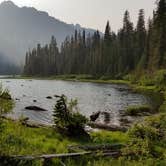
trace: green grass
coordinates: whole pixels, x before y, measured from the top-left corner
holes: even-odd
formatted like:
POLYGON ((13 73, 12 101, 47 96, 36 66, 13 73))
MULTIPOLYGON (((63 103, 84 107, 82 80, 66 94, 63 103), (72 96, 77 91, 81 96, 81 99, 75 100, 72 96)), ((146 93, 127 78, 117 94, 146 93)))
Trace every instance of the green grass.
POLYGON ((1 147, 2 153, 4 153, 10 155, 17 155, 38 154, 57 153, 63 153, 67 152, 67 145, 71 144, 75 144, 77 143, 66 138, 57 133, 54 129, 50 128, 30 128, 23 126, 17 122, 14 123, 10 121, 5 121, 4 124, 5 124, 5 128, 1 136, 1 145, 4 145, 1 147))
POLYGON ((131 116, 144 115, 146 113, 152 113, 152 108, 150 106, 146 105, 139 105, 141 106, 137 105, 139 106, 131 106, 129 107, 125 110, 125 114, 131 116))
MULTIPOLYGON (((85 166, 83 165, 92 166, 97 166, 104 165, 102 166, 116 165, 123 166, 124 164, 128 166, 133 165, 138 166, 158 164, 164 166, 165 163, 164 154, 166 154, 166 144, 164 136, 158 139, 158 135, 162 130, 166 134, 164 129, 166 125, 166 114, 160 115, 147 118, 142 125, 132 127, 130 131, 127 133, 118 132, 102 131, 91 133, 91 140, 89 141, 82 140, 81 138, 77 139, 70 138, 62 135, 54 129, 49 127, 41 128, 30 128, 23 126, 18 122, 14 122, 9 120, 4 121, 5 128, 1 134, 0 141, 1 148, 0 150, 0 154, 11 155, 38 155, 42 154, 63 153, 68 153, 67 146, 70 145, 85 145, 108 144, 120 143, 123 144, 128 144, 129 146, 122 151, 126 155, 123 157, 118 159, 93 157, 88 156, 75 159, 67 159, 63 161, 66 165, 71 166, 85 166), (134 151, 138 158, 130 158, 127 154, 134 151), (154 152, 159 157, 155 158, 152 155, 154 152), (140 154, 138 156, 137 152, 138 150, 140 154), (149 153, 143 153, 147 151, 149 153)), ((33 165, 38 166, 42 165, 42 161, 33 161, 32 163, 26 162, 26 164, 21 164, 21 166, 28 166, 33 165)), ((51 166, 59 166, 61 162, 60 160, 53 160, 49 162, 51 166)))
POLYGON ((126 144, 127 143, 129 138, 127 134, 122 132, 118 132, 104 131, 99 131, 101 132, 97 132, 91 133, 91 136, 94 143, 101 144, 107 143, 110 144, 115 143, 119 143, 126 144))
POLYGON ((127 141, 127 136, 125 133, 117 132, 102 131, 93 133, 91 135, 91 140, 89 141, 85 141, 84 139, 78 138, 80 139, 75 139, 64 136, 59 133, 54 129, 50 127, 42 128, 29 128, 22 125, 18 122, 14 122, 7 120, 4 121, 5 128, 1 134, 0 143, 2 146, 0 150, 0 152, 6 154, 10 155, 14 155, 41 154, 60 153, 64 153, 68 152, 67 147, 69 145, 79 145, 90 144, 111 143, 109 144, 116 143, 126 143, 127 141))

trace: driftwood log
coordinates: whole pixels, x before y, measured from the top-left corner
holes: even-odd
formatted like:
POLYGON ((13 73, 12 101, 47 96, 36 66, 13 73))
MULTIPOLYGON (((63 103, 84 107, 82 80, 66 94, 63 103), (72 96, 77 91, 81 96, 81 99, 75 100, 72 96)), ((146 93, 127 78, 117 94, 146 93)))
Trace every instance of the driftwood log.
MULTIPOLYGON (((107 144, 102 144, 104 145, 90 145, 82 146, 84 145, 72 146, 68 146, 69 151, 77 148, 84 150, 83 152, 68 153, 58 154, 51 154, 37 155, 17 156, 18 155, 9 156, 9 158, 19 160, 36 160, 40 159, 49 160, 56 158, 62 159, 67 158, 75 158, 88 155, 89 156, 100 157, 109 156, 115 158, 120 157, 121 155, 121 148, 125 146, 126 145, 120 144, 115 144, 111 145, 107 144)), ((0 158, 2 157, 1 155, 0 158)))
POLYGON ((121 156, 121 152, 119 151, 115 152, 111 152, 107 151, 102 153, 98 152, 85 152, 73 153, 57 154, 53 154, 41 155, 37 155, 21 156, 11 156, 8 158, 12 158, 18 160, 33 160, 44 159, 48 160, 57 158, 61 159, 66 158, 74 158, 88 155, 89 157, 89 155, 92 156, 104 157, 105 155, 105 157, 108 156, 116 158, 121 156))

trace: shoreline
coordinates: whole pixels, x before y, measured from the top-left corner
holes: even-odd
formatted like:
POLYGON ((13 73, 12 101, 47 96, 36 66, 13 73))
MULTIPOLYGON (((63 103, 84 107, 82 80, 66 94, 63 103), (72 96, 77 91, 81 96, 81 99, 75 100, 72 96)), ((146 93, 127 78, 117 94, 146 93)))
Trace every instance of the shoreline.
MULTIPOLYGON (((18 77, 5 77, 2 79, 23 79, 32 80, 30 79, 39 80, 59 80, 64 81, 81 82, 93 83, 108 84, 122 84, 128 86, 131 91, 142 94, 146 96, 151 98, 153 104, 154 103, 156 104, 152 105, 151 105, 155 111, 156 112, 150 115, 151 116, 152 116, 160 111, 157 111, 161 106, 164 102, 164 99, 162 95, 157 89, 155 86, 141 86, 137 84, 134 84, 129 81, 123 80, 109 80, 93 79, 74 79, 64 78, 46 77, 26 77, 20 76, 18 77), (157 94, 157 98, 160 98, 159 101, 157 101, 155 100, 156 96, 157 94), (151 97, 155 96, 154 99, 151 97)), ((119 126, 122 127, 123 127, 123 125, 119 126)), ((31 123, 30 120, 29 123, 31 123)))

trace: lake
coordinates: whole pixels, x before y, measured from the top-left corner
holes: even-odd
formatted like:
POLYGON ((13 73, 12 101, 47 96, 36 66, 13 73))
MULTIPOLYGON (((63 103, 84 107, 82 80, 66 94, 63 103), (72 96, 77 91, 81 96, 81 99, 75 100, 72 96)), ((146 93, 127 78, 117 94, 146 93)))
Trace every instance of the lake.
POLYGON ((149 104, 151 102, 150 98, 141 94, 134 93, 130 90, 128 86, 124 85, 109 84, 93 83, 88 83, 67 81, 51 80, 38 80, 32 79, 34 80, 22 79, 0 79, 0 82, 2 82, 3 87, 9 89, 13 99, 15 99, 15 107, 10 115, 14 118, 18 118, 21 116, 29 117, 31 121, 44 124, 52 124, 52 117, 53 109, 57 99, 53 95, 59 95, 63 94, 69 98, 77 99, 79 104, 78 105, 80 112, 88 117, 94 112, 102 111, 103 112, 108 112, 110 115, 111 121, 110 119, 111 124, 119 125, 119 121, 120 113, 126 108, 131 105, 149 104), (25 106, 32 106, 30 105, 41 107, 49 111, 46 112, 40 112, 25 110, 25 106), (47 99, 46 96, 52 96, 54 99, 47 99), (35 100, 38 102, 34 103, 34 101, 35 100))

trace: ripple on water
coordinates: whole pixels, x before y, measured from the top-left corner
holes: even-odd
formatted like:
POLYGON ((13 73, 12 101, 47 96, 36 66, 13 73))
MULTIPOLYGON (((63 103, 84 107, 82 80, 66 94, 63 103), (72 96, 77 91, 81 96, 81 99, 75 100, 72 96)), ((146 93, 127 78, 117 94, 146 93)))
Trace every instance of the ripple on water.
MULTIPOLYGON (((123 85, 106 84, 88 83, 74 82, 68 81, 46 80, 35 80, 13 79, 1 79, 0 82, 2 82, 3 86, 9 89, 14 99, 20 99, 15 101, 16 102, 15 107, 13 110, 12 116, 19 118, 22 115, 30 118, 30 120, 40 123, 47 124, 52 124, 52 116, 53 108, 56 102, 54 95, 58 95, 65 94, 69 98, 74 98, 78 99, 80 112, 88 117, 94 112, 98 112, 99 111, 104 112, 108 112, 110 115, 110 123, 115 124, 119 124, 120 110, 124 110, 126 108, 130 105, 134 105, 147 104, 149 103, 149 98, 137 93, 132 93, 127 86, 123 85), (38 112, 26 110, 24 108, 31 105, 35 105, 43 108, 49 111, 46 112, 38 112), (49 100, 45 98, 52 95, 53 99, 49 100), (35 100, 38 102, 34 103, 34 101, 35 100)), ((105 120, 104 115, 101 115, 99 121, 102 122, 105 120)))

